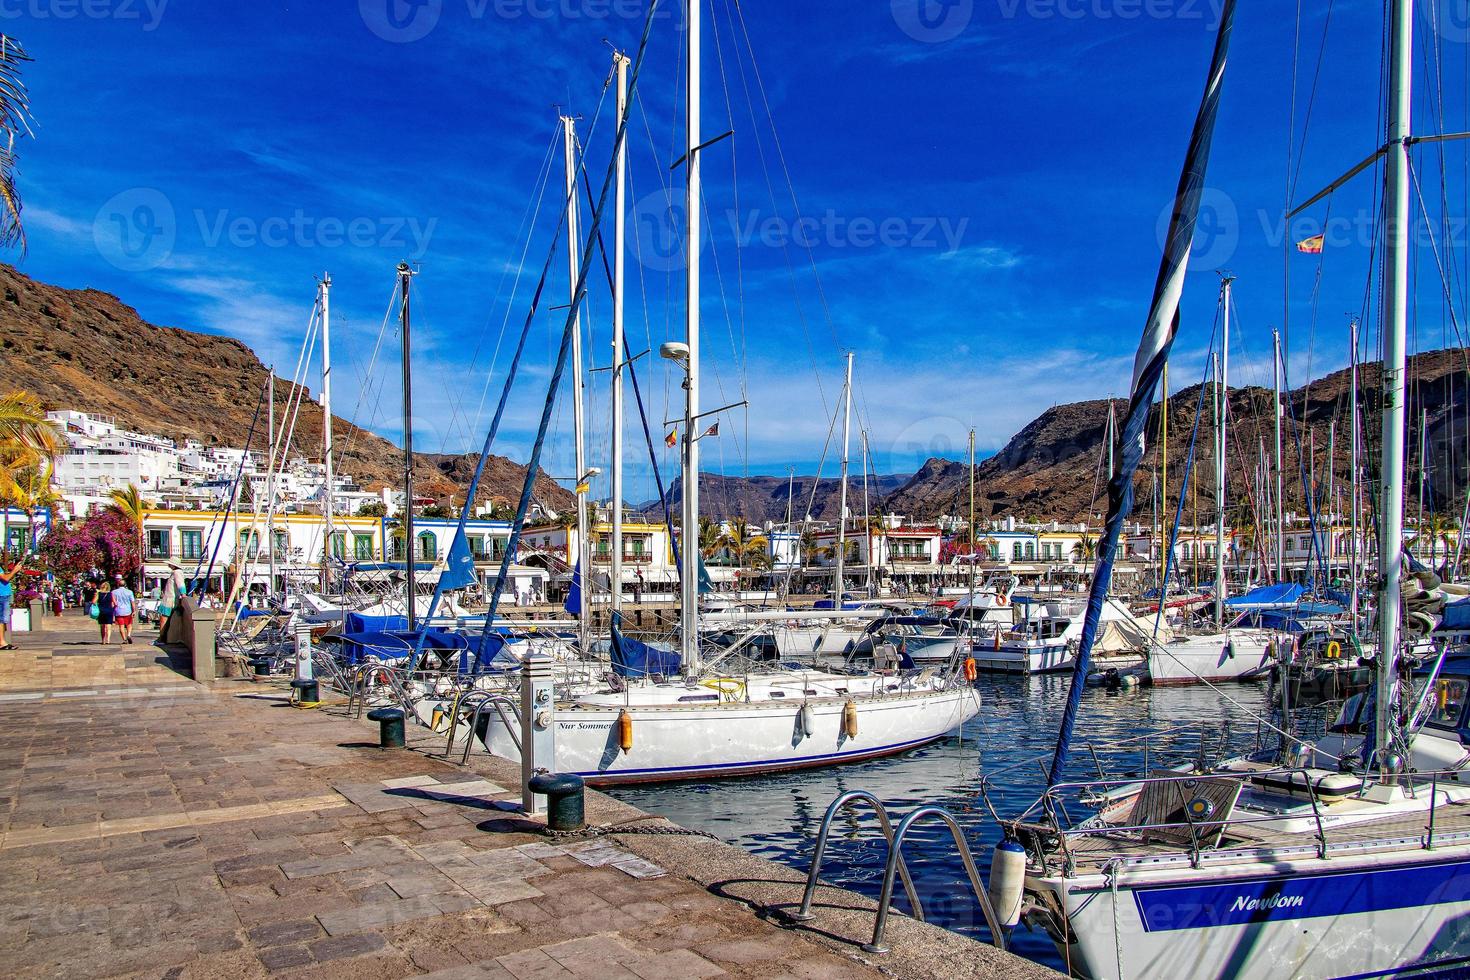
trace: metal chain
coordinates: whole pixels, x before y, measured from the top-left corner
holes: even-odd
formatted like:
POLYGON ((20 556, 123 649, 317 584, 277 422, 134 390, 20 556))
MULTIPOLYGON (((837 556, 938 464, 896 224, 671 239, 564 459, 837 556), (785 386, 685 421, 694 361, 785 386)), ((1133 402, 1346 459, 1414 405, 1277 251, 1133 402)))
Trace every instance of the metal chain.
POLYGON ((621 835, 678 836, 702 837, 713 840, 721 840, 717 836, 707 832, 674 826, 635 827, 613 824, 585 828, 575 831, 556 831, 548 829, 544 832, 545 836, 558 841, 567 841, 579 839, 594 839, 599 837, 621 835))

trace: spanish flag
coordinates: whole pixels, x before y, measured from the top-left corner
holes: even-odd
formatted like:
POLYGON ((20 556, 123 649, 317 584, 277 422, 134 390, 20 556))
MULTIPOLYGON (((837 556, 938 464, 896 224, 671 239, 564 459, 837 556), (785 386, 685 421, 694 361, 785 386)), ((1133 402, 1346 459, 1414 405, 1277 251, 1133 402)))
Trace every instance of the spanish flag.
POLYGON ((1325 235, 1317 235, 1298 242, 1295 246, 1300 253, 1309 254, 1322 254, 1324 247, 1325 235))
POLYGON ((665 441, 666 446, 671 448, 675 446, 678 440, 677 429, 673 429, 667 434, 665 441))
POLYGON ((577 484, 575 488, 575 493, 578 495, 586 494, 590 492, 590 481, 585 481, 577 484))

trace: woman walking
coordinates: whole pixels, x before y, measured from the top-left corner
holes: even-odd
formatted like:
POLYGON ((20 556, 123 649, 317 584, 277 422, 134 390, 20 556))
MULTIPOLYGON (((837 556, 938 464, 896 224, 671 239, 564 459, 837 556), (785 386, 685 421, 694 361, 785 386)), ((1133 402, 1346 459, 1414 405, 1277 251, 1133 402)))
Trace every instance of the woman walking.
POLYGON ((110 584, 104 580, 99 584, 95 603, 98 609, 97 618, 103 644, 110 644, 112 640, 111 636, 114 620, 114 611, 110 584))

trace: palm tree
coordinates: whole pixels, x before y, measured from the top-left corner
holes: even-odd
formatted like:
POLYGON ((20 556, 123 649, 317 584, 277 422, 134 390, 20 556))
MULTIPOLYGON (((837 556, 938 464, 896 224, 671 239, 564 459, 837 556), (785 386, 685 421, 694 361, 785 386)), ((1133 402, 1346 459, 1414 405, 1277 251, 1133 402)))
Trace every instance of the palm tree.
MULTIPOLYGON (((61 428, 46 418, 45 409, 38 397, 26 391, 12 391, 0 396, 0 501, 7 509, 0 530, 0 548, 9 544, 8 508, 13 502, 25 508, 24 500, 35 495, 37 488, 43 485, 49 487, 49 473, 56 458, 66 448, 61 428)), ((3 118, 3 70, 0 70, 0 118, 3 118)), ((0 47, 4 36, 0 35, 0 47)))
POLYGON ((26 249, 26 238, 22 221, 22 204, 16 184, 16 158, 14 144, 17 133, 25 135, 30 132, 28 121, 30 117, 28 92, 21 78, 21 67, 32 60, 14 38, 0 33, 0 132, 4 135, 5 145, 0 151, 0 244, 19 247, 23 255, 26 249))
POLYGON ((713 520, 701 517, 699 521, 699 547, 701 556, 708 560, 723 546, 724 535, 719 525, 715 524, 713 520))
POLYGON ((1098 541, 1096 535, 1083 534, 1072 549, 1072 555, 1074 559, 1084 562, 1091 561, 1096 558, 1098 541))
POLYGON ((149 505, 142 497, 138 487, 130 482, 126 488, 109 490, 111 501, 109 509, 121 515, 133 525, 138 535, 140 565, 138 571, 138 586, 142 589, 144 576, 144 568, 142 563, 146 561, 146 545, 143 526, 144 514, 149 505))
POLYGON ((1440 543, 1444 543, 1447 560, 1452 553, 1454 545, 1454 533, 1457 529, 1457 523, 1453 517, 1441 514, 1429 514, 1420 527, 1417 537, 1427 538, 1430 551, 1429 564, 1433 569, 1438 567, 1437 557, 1440 543))
POLYGON ((743 518, 736 518, 729 524, 729 529, 720 538, 716 546, 725 548, 732 552, 742 566, 746 559, 765 554, 767 550, 767 539, 758 532, 752 532, 749 522, 743 518))

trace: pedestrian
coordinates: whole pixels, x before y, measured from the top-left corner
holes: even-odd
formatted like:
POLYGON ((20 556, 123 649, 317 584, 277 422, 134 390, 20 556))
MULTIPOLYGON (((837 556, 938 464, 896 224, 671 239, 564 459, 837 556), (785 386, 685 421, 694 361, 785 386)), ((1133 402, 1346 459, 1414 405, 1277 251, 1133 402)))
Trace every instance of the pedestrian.
POLYGON ((166 628, 167 621, 180 600, 186 593, 186 582, 180 565, 171 560, 167 562, 170 572, 161 594, 158 608, 160 637, 166 628))
POLYGON ((0 650, 13 650, 17 648, 11 641, 10 633, 11 611, 14 594, 14 587, 12 580, 21 570, 25 559, 21 559, 5 571, 0 571, 0 650))
POLYGON ((65 602, 65 596, 62 586, 58 583, 53 592, 51 598, 51 604, 53 616, 59 618, 62 616, 65 602))
POLYGON ((124 576, 120 574, 115 577, 117 586, 111 592, 114 621, 120 632, 124 644, 133 644, 132 631, 137 596, 128 588, 124 576))
POLYGON ((110 585, 104 580, 97 585, 96 598, 94 604, 97 610, 96 620, 100 628, 101 640, 102 644, 110 644, 112 640, 112 631, 114 619, 111 590, 110 585))
POLYGON ((639 568, 636 572, 636 577, 634 585, 634 600, 635 604, 641 604, 643 600, 644 580, 643 571, 639 568))

